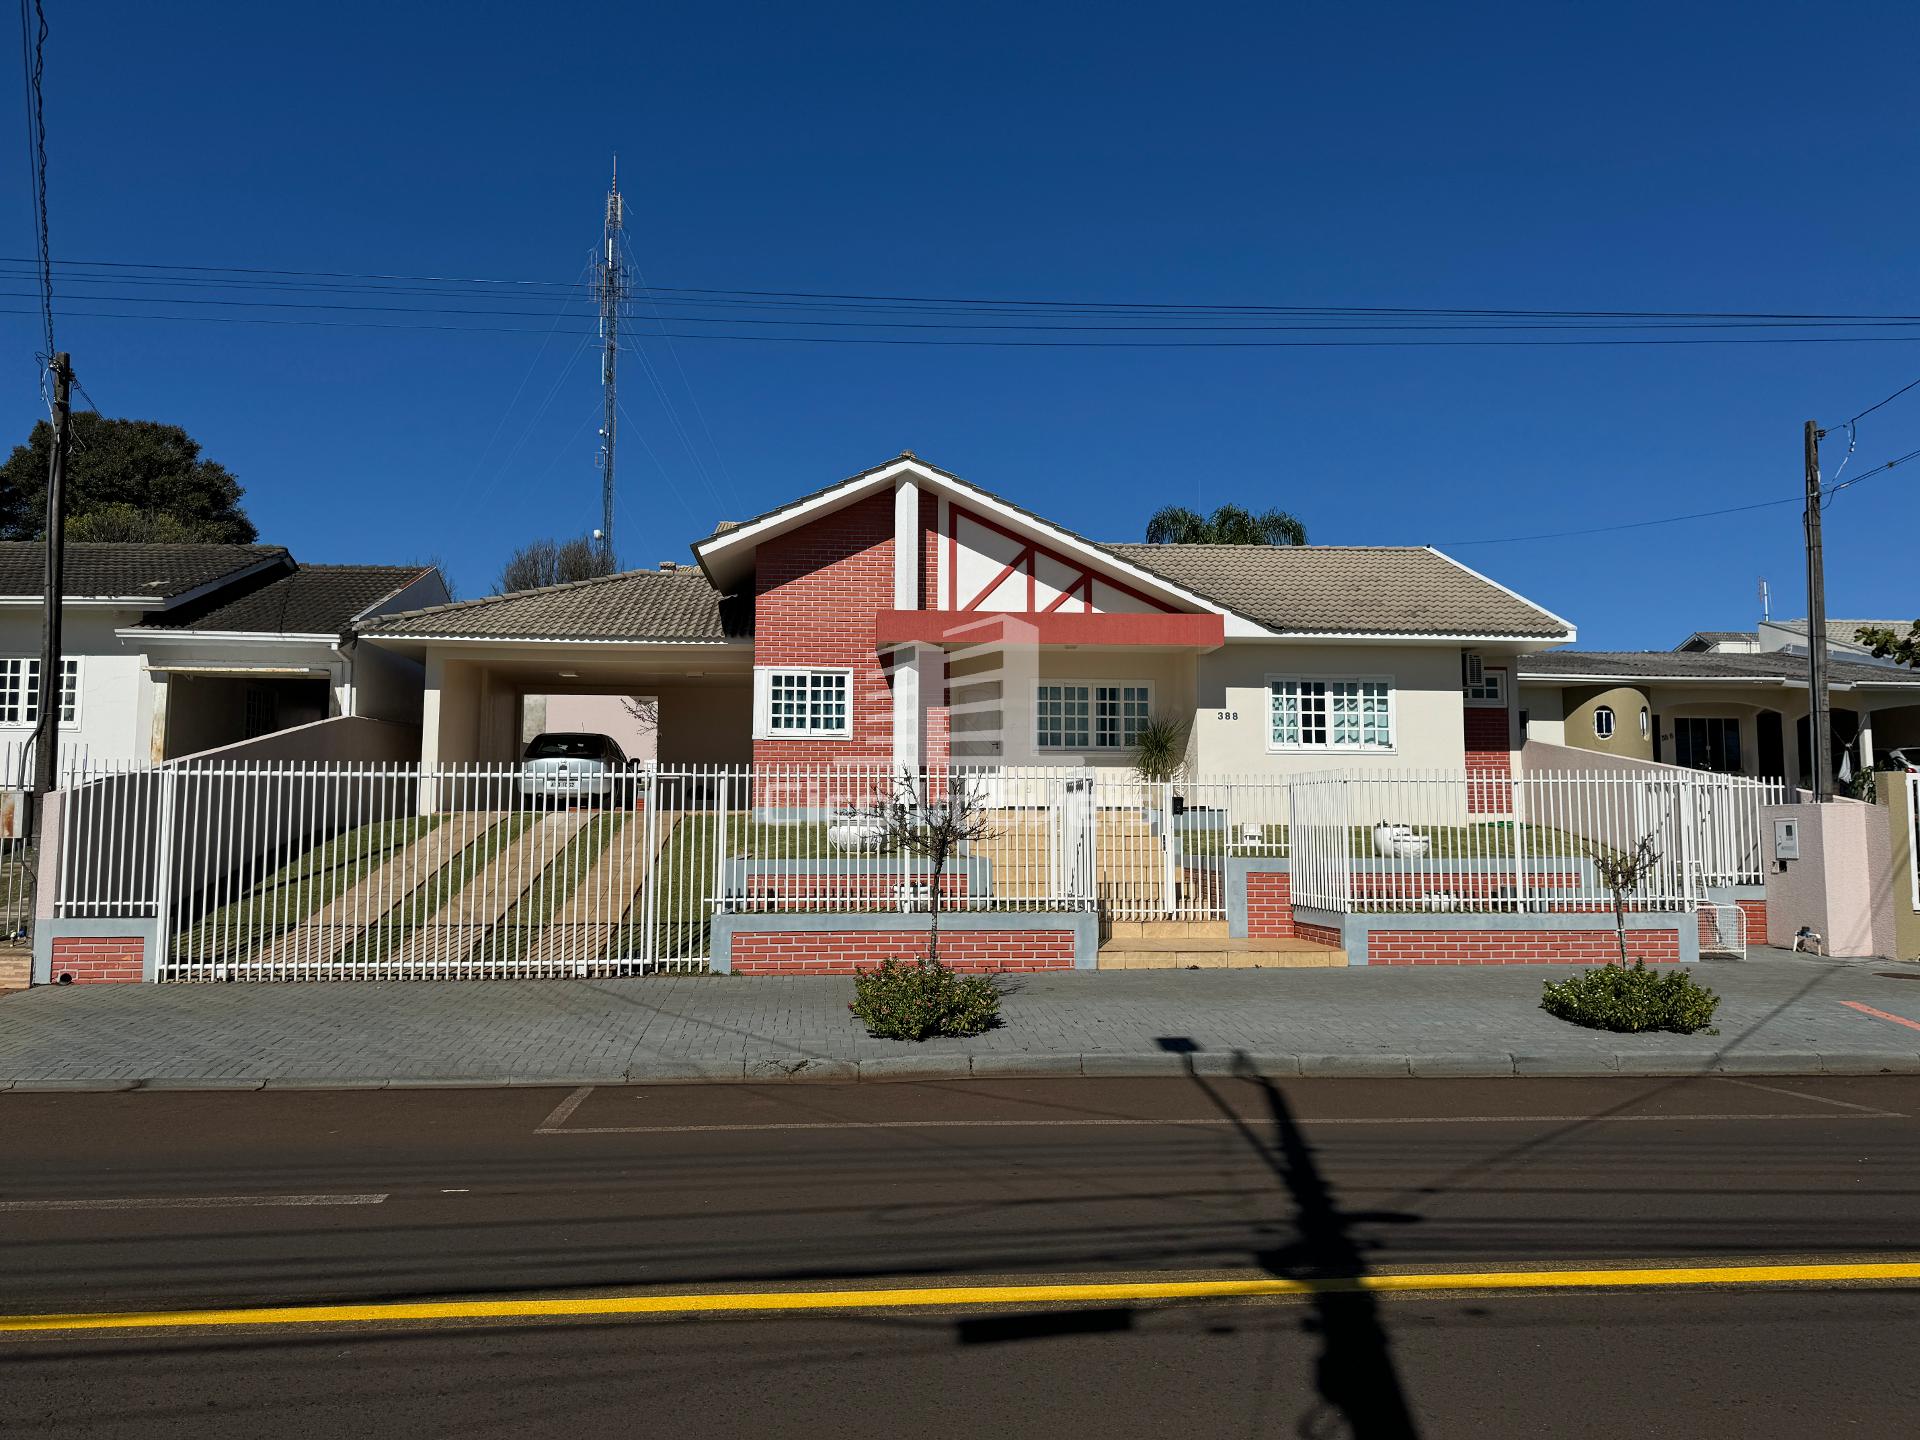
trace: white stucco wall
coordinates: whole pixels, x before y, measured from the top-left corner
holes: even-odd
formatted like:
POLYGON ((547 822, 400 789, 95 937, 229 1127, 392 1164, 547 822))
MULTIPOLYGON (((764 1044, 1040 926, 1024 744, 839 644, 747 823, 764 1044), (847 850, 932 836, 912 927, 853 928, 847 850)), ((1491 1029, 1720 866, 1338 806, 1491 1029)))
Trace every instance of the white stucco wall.
POLYGON ((1199 769, 1213 774, 1299 774, 1338 768, 1356 770, 1461 770, 1465 761, 1460 649, 1456 646, 1370 645, 1306 645, 1284 642, 1233 642, 1196 660, 1195 755, 1199 769), (1326 750, 1275 752, 1269 747, 1268 678, 1293 675, 1318 678, 1386 678, 1393 685, 1395 745, 1391 751, 1326 750))
MULTIPOLYGON (((148 757, 154 687, 135 642, 116 637, 116 628, 136 623, 141 612, 131 609, 99 609, 69 605, 63 617, 63 651, 70 658, 80 659, 79 715, 76 725, 61 727, 62 749, 69 754, 81 749, 98 761, 145 761, 148 757)), ((42 613, 38 604, 0 608, 0 656, 38 658, 41 646, 42 613)), ((0 726, 0 746, 22 743, 30 736, 30 726, 0 726)))

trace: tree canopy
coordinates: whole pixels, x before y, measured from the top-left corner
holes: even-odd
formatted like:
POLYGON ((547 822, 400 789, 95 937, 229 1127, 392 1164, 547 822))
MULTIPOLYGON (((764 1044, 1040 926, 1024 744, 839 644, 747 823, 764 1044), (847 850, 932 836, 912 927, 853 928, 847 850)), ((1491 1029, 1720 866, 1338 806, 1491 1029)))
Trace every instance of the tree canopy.
POLYGON ((1920 620, 1915 620, 1904 635, 1890 628, 1882 627, 1860 627, 1855 631, 1855 642, 1868 646, 1875 657, 1894 658, 1898 663, 1913 668, 1920 668, 1920 620))
POLYGON ((1175 544, 1197 544, 1306 545, 1307 537, 1303 523, 1289 513, 1275 508, 1256 514, 1235 503, 1222 504, 1209 517, 1182 506, 1163 507, 1149 519, 1145 537, 1148 543, 1175 544))
MULTIPOLYGON (((87 411, 73 414, 65 490, 70 541, 252 543, 259 532, 240 506, 243 488, 223 465, 202 457, 201 446, 180 427, 151 421, 109 419, 87 411)), ((0 540, 36 539, 44 531, 46 488, 52 450, 52 426, 43 419, 0 469, 0 540)))
POLYGON ((534 540, 516 550, 501 573, 498 588, 501 593, 540 588, 612 574, 617 568, 614 559, 588 537, 561 541, 548 538, 534 540))

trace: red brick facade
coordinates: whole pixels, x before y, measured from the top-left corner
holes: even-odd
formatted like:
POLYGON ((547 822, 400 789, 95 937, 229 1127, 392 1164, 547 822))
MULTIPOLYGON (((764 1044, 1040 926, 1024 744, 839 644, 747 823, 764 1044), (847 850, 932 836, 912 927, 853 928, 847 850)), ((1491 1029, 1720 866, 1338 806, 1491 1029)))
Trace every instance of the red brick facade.
POLYGON ((1282 871, 1253 871, 1246 875, 1247 928, 1249 938, 1289 938, 1299 933, 1292 910, 1290 873, 1282 871))
POLYGON ((1463 712, 1464 760, 1468 781, 1468 807, 1470 812, 1480 814, 1511 814, 1513 807, 1509 712, 1505 707, 1466 705, 1463 712))
MULTIPOLYGON (((1740 910, 1745 918, 1745 943, 1750 946, 1768 944, 1766 902, 1762 899, 1743 899, 1730 902, 1740 910)), ((1719 939, 1714 928, 1714 917, 1712 909, 1702 908, 1698 914, 1701 942, 1703 947, 1710 947, 1719 939)))
POLYGON ((51 977, 56 983, 64 976, 69 976, 73 984, 142 982, 145 945, 144 940, 137 936, 85 937, 66 936, 53 938, 51 952, 51 977))
MULTIPOLYGON (((872 968, 888 958, 916 958, 926 953, 927 937, 922 930, 772 931, 739 931, 732 936, 732 971, 740 975, 844 976, 862 968, 872 968)), ((941 960, 955 970, 970 972, 1022 972, 1075 968, 1075 932, 1064 930, 943 930, 940 942, 941 960)))
POLYGON ((761 544, 756 556, 755 663, 851 667, 851 739, 754 740, 755 765, 889 764, 893 752, 891 688, 874 640, 876 615, 893 602, 894 496, 890 489, 854 502, 818 520, 761 544))
MULTIPOLYGON (((1434 930, 1376 929, 1368 932, 1367 963, 1378 965, 1567 964, 1596 965, 1618 960, 1617 942, 1612 930, 1434 930)), ((1680 959, 1680 936, 1678 928, 1628 931, 1628 954, 1651 963, 1677 963, 1680 959)))

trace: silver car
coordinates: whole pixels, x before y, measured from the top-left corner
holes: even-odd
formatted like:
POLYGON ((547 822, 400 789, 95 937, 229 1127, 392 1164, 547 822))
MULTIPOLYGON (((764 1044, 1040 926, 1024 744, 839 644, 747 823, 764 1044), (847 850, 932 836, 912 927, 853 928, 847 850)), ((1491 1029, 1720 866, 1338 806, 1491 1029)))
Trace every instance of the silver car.
POLYGON ((524 801, 539 803, 581 802, 623 805, 629 803, 634 783, 633 765, 617 743, 608 735, 580 732, 555 732, 538 734, 525 748, 520 771, 519 790, 524 801))

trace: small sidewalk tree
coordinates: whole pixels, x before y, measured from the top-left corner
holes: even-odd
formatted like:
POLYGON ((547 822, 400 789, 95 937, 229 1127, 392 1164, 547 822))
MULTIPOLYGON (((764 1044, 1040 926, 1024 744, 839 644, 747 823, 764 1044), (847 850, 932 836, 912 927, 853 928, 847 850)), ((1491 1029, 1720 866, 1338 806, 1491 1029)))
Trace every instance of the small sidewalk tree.
POLYGON ((1620 965, 1628 966, 1625 911, 1627 898, 1636 893, 1644 883, 1659 867, 1663 857, 1650 834, 1642 836, 1631 851, 1620 851, 1604 845, 1583 846, 1612 897, 1620 965))
POLYGON ((944 773, 902 771, 895 777, 886 796, 850 813, 874 825, 881 850, 894 850, 910 860, 924 860, 928 871, 930 920, 928 958, 938 964, 939 926, 944 876, 950 862, 978 842, 996 837, 983 783, 976 779, 944 773))

